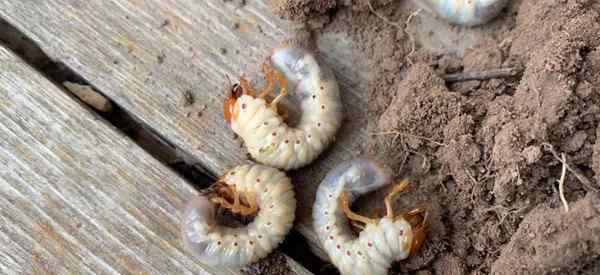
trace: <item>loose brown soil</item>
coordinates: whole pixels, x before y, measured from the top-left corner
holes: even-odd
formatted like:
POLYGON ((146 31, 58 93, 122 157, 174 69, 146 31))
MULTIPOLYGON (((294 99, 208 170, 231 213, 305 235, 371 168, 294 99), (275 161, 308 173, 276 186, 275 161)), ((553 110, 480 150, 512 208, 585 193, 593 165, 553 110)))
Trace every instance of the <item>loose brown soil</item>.
MULTIPOLYGON (((436 23, 424 12, 414 15, 414 7, 404 1, 372 1, 378 15, 370 11, 366 1, 272 0, 275 11, 284 18, 307 21, 317 39, 323 34, 342 33, 350 37, 354 53, 362 57, 355 66, 364 66, 371 74, 364 87, 369 99, 368 114, 376 134, 369 144, 361 145, 360 151, 383 159, 401 176, 410 176, 419 186, 401 198, 401 207, 413 207, 419 203, 431 210, 431 225, 427 242, 419 253, 395 266, 391 274, 600 274, 600 198, 596 192, 600 187, 600 74, 600 2, 588 0, 513 1, 497 20, 477 29, 464 29, 436 23), (523 67, 523 74, 513 78, 446 84, 439 75, 463 71, 477 71, 504 67, 523 67), (569 167, 564 184, 564 194, 572 209, 566 214, 559 198, 558 182, 564 165, 557 159, 564 153, 569 167)), ((369 205, 366 200, 358 205, 369 205)))

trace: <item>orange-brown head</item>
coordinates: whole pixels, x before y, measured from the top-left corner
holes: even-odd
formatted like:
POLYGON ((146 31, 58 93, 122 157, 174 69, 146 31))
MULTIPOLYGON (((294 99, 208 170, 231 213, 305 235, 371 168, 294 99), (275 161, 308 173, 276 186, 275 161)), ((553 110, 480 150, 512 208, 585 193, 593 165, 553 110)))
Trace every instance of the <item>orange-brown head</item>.
POLYGON ((243 88, 238 84, 234 84, 231 89, 230 94, 225 100, 223 105, 224 109, 224 117, 227 123, 230 123, 233 116, 233 112, 235 104, 238 98, 242 96, 244 92, 243 88))
POLYGON ((413 237, 410 250, 410 254, 413 255, 417 252, 422 245, 425 240, 426 236, 426 231, 428 226, 428 222, 427 220, 428 216, 428 212, 423 209, 416 209, 408 213, 404 217, 411 225, 413 233, 413 237))

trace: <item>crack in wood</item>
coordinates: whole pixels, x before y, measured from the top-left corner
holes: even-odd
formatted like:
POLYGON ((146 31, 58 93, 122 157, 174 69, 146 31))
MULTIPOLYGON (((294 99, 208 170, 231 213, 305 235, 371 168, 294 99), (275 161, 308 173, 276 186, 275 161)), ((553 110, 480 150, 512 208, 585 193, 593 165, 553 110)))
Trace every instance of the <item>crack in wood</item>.
POLYGON ((66 81, 91 87, 110 102, 113 107, 111 111, 106 113, 98 111, 93 108, 87 108, 92 112, 98 115, 127 136, 147 152, 159 161, 172 169, 194 187, 198 190, 205 188, 211 184, 215 179, 192 155, 177 147, 131 114, 105 95, 72 69, 61 62, 53 60, 33 41, 12 25, 0 18, 0 41, 26 62, 48 79, 52 81, 75 100, 81 104, 86 105, 83 101, 76 97, 62 84, 66 81))

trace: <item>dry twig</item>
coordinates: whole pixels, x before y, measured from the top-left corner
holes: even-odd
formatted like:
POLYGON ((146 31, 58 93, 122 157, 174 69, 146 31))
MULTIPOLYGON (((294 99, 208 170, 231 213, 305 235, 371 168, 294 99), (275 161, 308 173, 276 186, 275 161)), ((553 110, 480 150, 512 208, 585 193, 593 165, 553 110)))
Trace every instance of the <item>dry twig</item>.
POLYGON ((500 78, 504 78, 513 77, 518 75, 522 73, 522 68, 512 67, 510 68, 503 68, 484 71, 474 72, 465 72, 449 74, 443 75, 442 78, 447 82, 453 83, 456 82, 462 82, 476 80, 486 80, 500 78))

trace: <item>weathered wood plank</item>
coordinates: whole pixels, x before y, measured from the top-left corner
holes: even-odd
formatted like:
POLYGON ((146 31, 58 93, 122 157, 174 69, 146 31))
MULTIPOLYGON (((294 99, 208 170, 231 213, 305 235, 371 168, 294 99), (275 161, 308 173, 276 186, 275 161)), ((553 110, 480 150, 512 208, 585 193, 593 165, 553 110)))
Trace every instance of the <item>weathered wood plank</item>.
MULTIPOLYGON (((179 211, 187 200, 196 193, 190 185, 162 165, 125 136, 117 132, 6 49, 0 48, 0 271, 6 274, 240 274, 240 270, 214 269, 202 266, 184 251, 179 236, 179 211)), ((297 274, 311 274, 288 259, 297 274)))
MULTIPOLYGON (((128 0, 96 1, 52 0, 41 3, 37 1, 3 1, 0 5, 0 16, 17 27, 36 42, 52 58, 69 66, 122 107, 184 151, 191 153, 209 172, 219 175, 231 167, 248 161, 245 152, 222 119, 222 103, 228 83, 226 75, 235 77, 243 73, 257 79, 259 66, 272 48, 294 33, 295 26, 277 19, 270 14, 262 1, 249 1, 246 6, 239 8, 220 0, 195 1, 190 0, 148 1, 128 0), (201 116, 186 117, 186 112, 177 104, 179 96, 186 90, 192 91, 197 106, 207 105, 201 116)), ((319 36, 318 43, 323 59, 332 66, 340 81, 347 118, 332 149, 316 163, 304 169, 293 178, 298 187, 299 206, 297 227, 309 241, 315 241, 311 226, 310 213, 316 187, 325 172, 340 161, 351 157, 351 148, 368 135, 365 126, 366 99, 361 95, 359 83, 368 83, 365 74, 354 60, 351 43, 345 34, 333 33, 319 36)))

